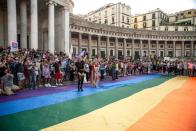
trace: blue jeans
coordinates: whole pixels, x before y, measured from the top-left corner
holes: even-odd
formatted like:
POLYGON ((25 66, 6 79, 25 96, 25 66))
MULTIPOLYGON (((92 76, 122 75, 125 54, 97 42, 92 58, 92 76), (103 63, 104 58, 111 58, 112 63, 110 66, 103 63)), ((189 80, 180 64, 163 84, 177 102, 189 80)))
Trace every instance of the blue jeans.
POLYGON ((105 71, 103 68, 101 71, 100 69, 101 79, 102 81, 104 79, 104 75, 105 71))
POLYGON ((115 80, 116 78, 116 72, 115 68, 112 68, 112 80, 115 80))
POLYGON ((35 89, 36 85, 36 75, 30 75, 29 78, 29 88, 34 89, 35 89))

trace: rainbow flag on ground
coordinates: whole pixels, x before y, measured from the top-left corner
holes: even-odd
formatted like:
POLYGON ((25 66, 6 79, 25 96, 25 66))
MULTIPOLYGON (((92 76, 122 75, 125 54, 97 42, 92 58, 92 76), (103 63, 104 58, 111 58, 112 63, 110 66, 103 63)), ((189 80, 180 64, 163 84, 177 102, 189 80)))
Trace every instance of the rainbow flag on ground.
POLYGON ((179 76, 180 77, 174 77, 162 76, 155 74, 150 75, 136 76, 121 78, 116 81, 103 81, 100 88, 92 88, 89 84, 85 84, 84 92, 77 92, 76 85, 71 85, 59 88, 43 88, 33 91, 31 90, 21 91, 18 95, 9 97, 1 96, 0 99, 0 131, 34 131, 36 130, 51 131, 55 130, 60 131, 125 131, 196 131, 196 78, 191 78, 179 76))

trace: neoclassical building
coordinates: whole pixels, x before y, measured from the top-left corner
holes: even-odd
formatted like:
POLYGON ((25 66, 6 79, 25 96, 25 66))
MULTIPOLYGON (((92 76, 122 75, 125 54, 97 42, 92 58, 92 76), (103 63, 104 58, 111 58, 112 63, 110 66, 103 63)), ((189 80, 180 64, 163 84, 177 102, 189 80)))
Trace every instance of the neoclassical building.
POLYGON ((137 57, 143 57, 154 56, 163 57, 167 56, 174 57, 196 57, 196 31, 163 31, 131 29, 111 26, 100 24, 88 22, 76 16, 71 15, 70 20, 71 43, 73 47, 73 53, 77 53, 82 50, 87 50, 91 56, 97 55, 100 57, 107 57, 114 56, 117 58, 130 56, 134 58, 137 57))
POLYGON ((155 56, 162 57, 166 56, 177 57, 196 57, 196 31, 159 31, 151 30, 131 29, 94 23, 88 21, 72 14, 72 10, 75 4, 70 0, 0 0, 0 45, 5 46, 9 45, 9 41, 18 41, 21 48, 33 48, 37 49, 48 50, 52 52, 57 51, 65 51, 66 53, 75 54, 83 50, 87 50, 89 52, 89 56, 91 57, 96 55, 100 57, 113 57, 120 58, 131 57, 135 58, 142 57, 155 56))
POLYGON ((13 41, 18 43, 20 48, 26 48, 43 49, 48 50, 51 52, 63 50, 62 51, 70 52, 70 44, 69 39, 70 41, 69 32, 69 19, 70 21, 69 15, 72 11, 74 4, 72 0, 0 0, 0 46, 7 46, 13 41))

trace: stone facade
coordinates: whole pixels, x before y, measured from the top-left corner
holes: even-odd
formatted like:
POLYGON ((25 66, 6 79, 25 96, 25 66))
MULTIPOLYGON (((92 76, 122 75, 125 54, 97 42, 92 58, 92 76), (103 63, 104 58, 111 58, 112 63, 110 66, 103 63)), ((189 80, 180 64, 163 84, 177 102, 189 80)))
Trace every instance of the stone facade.
MULTIPOLYGON (((196 56, 196 31, 162 31, 150 30, 132 29, 106 25, 90 22, 86 20, 76 16, 71 13, 74 5, 72 1, 66 0, 52 0, 48 1, 38 0, 33 6, 31 2, 37 0, 19 0, 14 3, 8 4, 6 0, 2 0, 0 3, 0 46, 9 46, 8 35, 15 35, 17 38, 17 40, 22 48, 27 47, 29 48, 34 47, 44 50, 50 50, 51 52, 58 51, 65 51, 66 53, 75 54, 83 50, 87 50, 89 52, 89 56, 92 57, 96 55, 100 57, 105 57, 109 58, 111 56, 118 58, 127 57, 134 57, 132 58, 155 56, 162 57, 166 56, 181 57, 187 56, 194 57, 196 56), (7 12, 16 13, 16 19, 10 18, 18 24, 12 23, 8 23, 8 15, 11 15, 7 12), (8 31, 8 26, 16 27, 16 33, 8 31), (16 6, 16 12, 13 11, 13 9, 8 11, 7 5, 16 6), (37 13, 33 11, 37 9, 37 13), (35 25, 31 25, 32 21, 35 25), (20 11, 25 11, 26 9, 26 13, 20 11), (33 20, 31 14, 34 19, 33 20), (37 22, 35 21, 37 18, 37 22)), ((11 3, 15 0, 10 0, 11 3)))
POLYGON ((59 51, 67 51, 67 53, 70 53, 70 44, 69 39, 70 41, 69 32, 69 14, 73 12, 74 3, 70 0, 1 0, 0 3, 0 46, 8 46, 11 41, 16 41, 19 43, 19 47, 24 48, 29 48, 49 50, 50 52, 59 51))
POLYGON ((137 15, 131 17, 131 28, 136 29, 156 30, 163 31, 196 31, 195 24, 196 26, 196 9, 192 9, 178 12, 174 14, 169 14, 169 15, 165 13, 159 9, 156 9, 156 10, 148 12, 143 14, 137 15))
POLYGON ((160 9, 156 9, 156 10, 151 11, 147 13, 136 15, 131 17, 131 22, 130 24, 132 29, 139 29, 154 30, 159 30, 159 26, 161 25, 169 22, 169 18, 168 15, 161 10, 160 9))
POLYGON ((162 57, 166 56, 175 57, 192 57, 196 56, 196 31, 175 31, 177 32, 171 31, 153 31, 134 29, 130 29, 111 26, 105 25, 89 22, 76 16, 71 15, 71 20, 70 27, 73 49, 73 53, 77 54, 80 50, 87 50, 92 56, 97 55, 104 57, 108 57, 113 56, 117 58, 121 57, 125 57, 129 56, 134 58, 137 57, 142 57, 155 56, 162 57), (90 40, 88 39, 90 34, 90 40))
POLYGON ((121 27, 130 28, 130 22, 131 10, 130 6, 124 4, 119 2, 120 3, 115 4, 111 3, 104 6, 96 10, 91 12, 84 16, 84 20, 85 19, 92 22, 103 24, 117 26, 121 27))

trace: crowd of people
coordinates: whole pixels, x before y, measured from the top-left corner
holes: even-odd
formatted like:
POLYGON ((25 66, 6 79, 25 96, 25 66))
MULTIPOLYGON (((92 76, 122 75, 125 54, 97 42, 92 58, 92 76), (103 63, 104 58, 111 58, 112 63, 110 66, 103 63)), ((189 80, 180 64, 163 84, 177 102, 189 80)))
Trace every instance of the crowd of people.
POLYGON ((44 52, 39 50, 34 50, 20 49, 16 52, 10 52, 10 50, 1 48, 0 51, 0 94, 9 95, 14 95, 17 91, 25 88, 30 89, 34 89, 44 87, 56 87, 61 86, 68 81, 77 82, 78 91, 83 91, 83 83, 92 83, 93 88, 99 87, 99 81, 106 79, 110 79, 114 80, 124 76, 135 75, 147 74, 151 72, 158 72, 167 75, 175 75, 196 76, 196 62, 192 60, 186 60, 182 61, 178 60, 174 61, 167 61, 155 59, 151 59, 147 61, 127 59, 102 59, 94 57, 93 59, 88 60, 88 53, 84 51, 80 54, 71 58, 62 52, 52 54, 48 52, 44 52))

